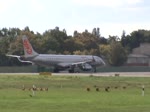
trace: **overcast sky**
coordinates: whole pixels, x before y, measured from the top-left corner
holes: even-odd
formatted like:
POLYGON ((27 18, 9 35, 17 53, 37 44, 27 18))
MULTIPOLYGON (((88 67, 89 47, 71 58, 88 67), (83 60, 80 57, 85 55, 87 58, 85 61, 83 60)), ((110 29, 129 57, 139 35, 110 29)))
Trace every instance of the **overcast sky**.
POLYGON ((67 31, 67 35, 72 35, 75 29, 79 32, 83 32, 86 28, 90 33, 94 27, 99 27, 101 35, 107 38, 109 34, 110 35, 115 35, 120 37, 121 34, 124 29, 128 35, 130 33, 135 30, 142 29, 150 30, 150 0, 0 0, 0 29, 4 27, 8 28, 11 27, 16 27, 22 29, 27 26, 36 33, 37 32, 42 33, 46 30, 55 28, 55 26, 58 26, 61 30, 65 28, 67 31))

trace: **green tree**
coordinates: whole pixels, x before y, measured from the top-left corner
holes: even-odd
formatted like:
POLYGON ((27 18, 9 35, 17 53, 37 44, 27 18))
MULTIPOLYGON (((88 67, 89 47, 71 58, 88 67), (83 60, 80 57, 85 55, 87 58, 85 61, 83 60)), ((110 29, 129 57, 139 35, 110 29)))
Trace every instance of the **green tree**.
POLYGON ((109 44, 113 42, 120 41, 120 38, 117 36, 110 36, 109 34, 108 42, 109 44))
POLYGON ((109 65, 115 66, 119 66, 123 65, 127 58, 126 52, 124 48, 122 46, 120 42, 112 42, 110 45, 110 51, 108 52, 108 56, 107 54, 109 60, 107 61, 111 64, 109 65))
POLYGON ((92 49, 99 49, 99 38, 98 38, 92 34, 87 32, 82 32, 84 33, 80 33, 76 34, 75 38, 74 36, 75 43, 80 43, 80 45, 83 45, 81 46, 80 47, 80 51, 89 50, 90 51, 92 49))
POLYGON ((146 30, 140 30, 136 31, 131 32, 131 34, 129 35, 125 35, 123 31, 123 33, 121 39, 121 44, 124 46, 122 47, 128 48, 131 52, 132 50, 132 49, 140 46, 140 44, 145 42, 148 43, 150 42, 150 31, 146 30))
POLYGON ((69 54, 73 54, 74 51, 77 51, 82 49, 83 45, 82 43, 78 41, 74 38, 70 37, 70 38, 65 40, 64 43, 65 52, 66 51, 70 52, 69 53, 69 54))
POLYGON ((59 52, 60 47, 60 43, 54 38, 50 36, 46 37, 45 37, 41 39, 41 43, 42 43, 41 47, 42 51, 41 53, 50 53, 59 52))
POLYGON ((66 39, 69 39, 69 37, 67 35, 66 32, 62 31, 59 30, 59 27, 56 27, 55 29, 51 29, 51 30, 45 31, 43 35, 44 38, 50 39, 48 41, 52 43, 49 43, 50 44, 49 47, 47 47, 46 49, 50 50, 51 49, 51 50, 56 50, 57 53, 63 53, 65 51, 65 47, 64 47, 65 46, 65 43, 64 43, 66 39), (55 43, 56 46, 54 46, 53 41, 55 43), (51 47, 50 46, 53 46, 53 49, 51 49, 51 47), (56 49, 54 49, 54 47, 56 47, 56 49), (53 40, 51 41, 51 40, 53 40))
POLYGON ((108 53, 109 53, 111 48, 110 45, 106 45, 102 44, 103 45, 99 45, 100 54, 106 57, 108 57, 108 53))
POLYGON ((8 51, 9 46, 10 42, 10 38, 8 37, 2 37, 4 38, 0 38, 0 49, 1 47, 0 52, 2 54, 6 54, 8 51))

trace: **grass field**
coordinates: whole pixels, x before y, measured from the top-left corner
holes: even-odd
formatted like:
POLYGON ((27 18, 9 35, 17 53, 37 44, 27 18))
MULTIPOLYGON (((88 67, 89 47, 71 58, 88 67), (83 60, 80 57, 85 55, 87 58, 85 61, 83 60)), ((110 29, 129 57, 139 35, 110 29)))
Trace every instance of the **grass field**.
POLYGON ((85 77, 77 76, 39 76, 37 75, 33 76, 27 75, 29 76, 22 75, 16 76, 18 75, 0 75, 0 112, 150 112, 150 78, 128 77, 99 77, 89 76, 85 77), (48 87, 49 91, 37 91, 35 96, 31 97, 32 92, 28 90, 33 84, 39 87, 44 88, 48 87), (142 85, 145 85, 145 96, 142 96, 142 88, 141 90, 142 85), (105 91, 105 87, 110 87, 109 92, 105 91), (22 89, 23 85, 24 85, 26 89, 24 92, 22 89), (90 91, 85 90, 90 87, 90 91), (97 86, 99 89, 99 91, 96 91, 97 86))

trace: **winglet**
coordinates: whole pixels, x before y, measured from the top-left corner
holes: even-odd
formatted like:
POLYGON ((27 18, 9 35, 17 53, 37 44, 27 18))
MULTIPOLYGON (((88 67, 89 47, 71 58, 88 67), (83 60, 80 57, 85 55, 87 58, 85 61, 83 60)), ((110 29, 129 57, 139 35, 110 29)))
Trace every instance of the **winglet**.
POLYGON ((28 57, 37 55, 39 53, 37 53, 33 50, 32 46, 29 41, 26 35, 23 35, 22 38, 24 50, 25 56, 28 57))

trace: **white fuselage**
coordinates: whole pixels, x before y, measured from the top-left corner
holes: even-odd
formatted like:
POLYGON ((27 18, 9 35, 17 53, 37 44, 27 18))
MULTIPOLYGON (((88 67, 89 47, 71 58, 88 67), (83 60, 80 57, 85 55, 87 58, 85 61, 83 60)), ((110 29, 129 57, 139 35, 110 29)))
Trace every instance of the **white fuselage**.
POLYGON ((91 64, 91 65, 98 66, 103 65, 105 64, 101 58, 97 56, 87 55, 60 55, 44 54, 39 54, 39 55, 32 57, 25 58, 27 59, 25 60, 31 61, 36 64, 46 66, 57 66, 61 65, 61 66, 65 65, 63 66, 69 65, 75 63, 83 62, 87 62, 91 64))

